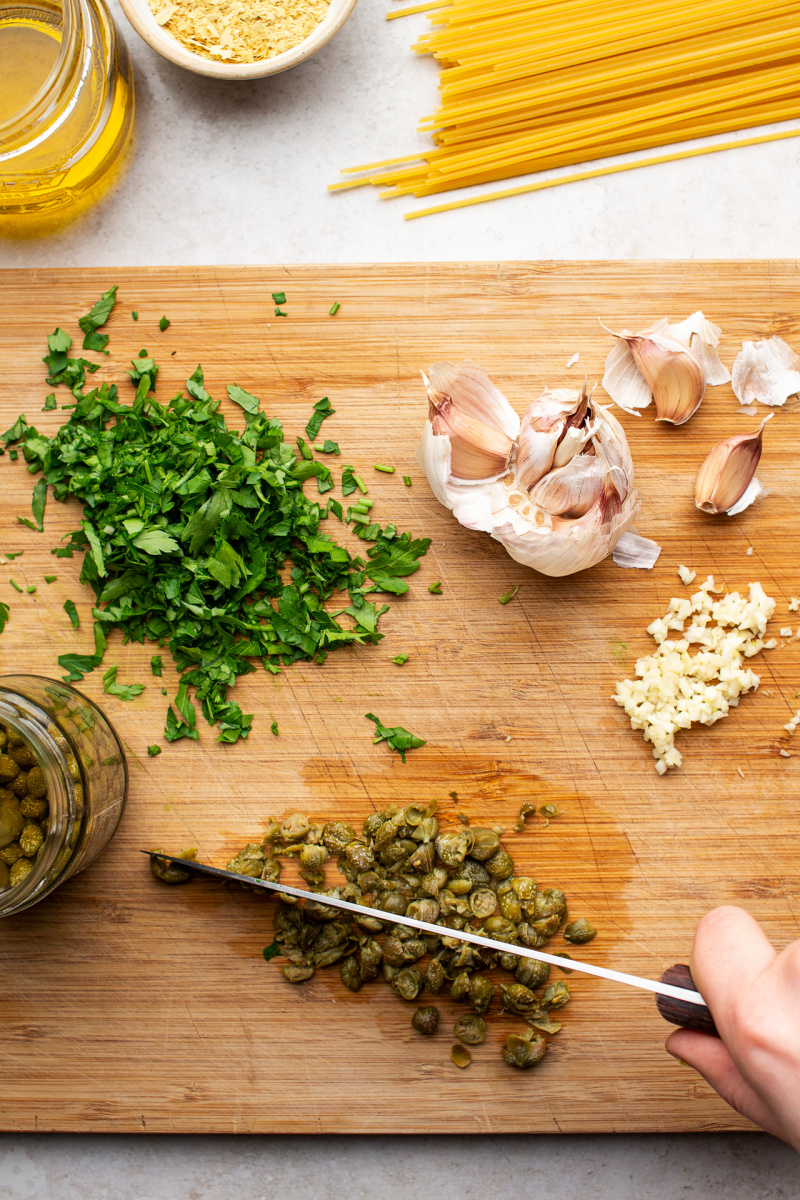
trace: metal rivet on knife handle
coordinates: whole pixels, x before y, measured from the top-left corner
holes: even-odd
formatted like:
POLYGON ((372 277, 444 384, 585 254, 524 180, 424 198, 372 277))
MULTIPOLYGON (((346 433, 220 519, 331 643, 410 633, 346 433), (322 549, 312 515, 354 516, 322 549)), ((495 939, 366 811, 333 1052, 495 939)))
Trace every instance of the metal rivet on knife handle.
MULTIPOLYGON (((690 1003, 664 995, 656 995, 656 1003, 659 1013, 667 1022, 685 1028, 719 1037, 710 1009, 705 1006, 690 1003)), ((664 972, 661 977, 661 982, 685 989, 697 990, 690 969, 686 964, 675 964, 664 972)))

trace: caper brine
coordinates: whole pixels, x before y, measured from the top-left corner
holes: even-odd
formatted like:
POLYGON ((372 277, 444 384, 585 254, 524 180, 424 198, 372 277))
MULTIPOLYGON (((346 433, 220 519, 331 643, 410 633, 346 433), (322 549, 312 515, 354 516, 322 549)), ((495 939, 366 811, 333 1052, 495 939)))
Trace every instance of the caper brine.
POLYGON ((30 873, 45 842, 49 812, 46 779, 30 748, 16 731, 0 723, 0 741, 2 748, 0 755, 0 890, 14 887, 30 873))
MULTIPOLYGON (((550 982, 550 965, 513 954, 513 946, 544 947, 567 920, 567 901, 561 888, 539 887, 535 879, 516 873, 515 863, 496 831, 467 825, 441 831, 433 805, 412 804, 367 816, 361 835, 346 821, 315 824, 302 814, 293 814, 282 822, 270 819, 260 842, 248 844, 226 865, 246 879, 279 878, 282 857, 296 856, 300 874, 320 899, 303 903, 282 895, 274 916, 275 940, 288 964, 281 968, 286 979, 299 985, 312 977, 317 969, 337 964, 343 985, 352 992, 381 977, 402 1001, 415 1001, 425 990, 433 996, 443 992, 472 1009, 456 1021, 452 1062, 463 1068, 471 1061, 464 1044, 481 1045, 486 1035, 486 1017, 495 1002, 497 989, 488 972, 510 971, 511 981, 498 983, 502 1010, 525 1018, 530 1029, 507 1038, 502 1057, 512 1067, 527 1068, 542 1060, 546 1049, 545 1034, 554 1035, 561 1027, 549 1014, 569 1002, 569 989, 563 981, 550 982), (383 922, 370 914, 351 916, 323 903, 327 894, 388 913, 454 930, 470 929, 508 945, 509 953, 500 953, 447 936, 420 932, 408 925, 383 922), (343 879, 336 887, 328 887, 324 871, 333 858, 343 879)), ((25 812, 7 785, 0 789, 0 821, 4 794, 17 841, 39 820, 34 811, 25 812)), ((434 1033, 440 1016, 434 1005, 421 1005, 412 1016, 412 1028, 423 1034, 434 1033)), ((591 940, 596 931, 581 917, 563 931, 567 941, 591 940)), ((0 772, 13 782, 16 761, 0 753, 0 772)), ((17 865, 0 850, 0 864, 17 865)))

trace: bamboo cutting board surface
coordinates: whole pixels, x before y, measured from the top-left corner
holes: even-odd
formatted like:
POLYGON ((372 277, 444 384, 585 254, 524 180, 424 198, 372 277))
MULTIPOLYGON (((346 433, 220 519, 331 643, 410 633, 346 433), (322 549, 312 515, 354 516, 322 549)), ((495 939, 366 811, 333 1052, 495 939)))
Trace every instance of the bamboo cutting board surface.
MULTIPOLYGON (((508 837, 519 870, 567 891, 572 916, 586 915, 601 931, 585 955, 604 965, 651 976, 688 956, 697 918, 722 901, 746 906, 779 946, 798 936, 796 802, 799 758, 779 755, 792 743, 782 727, 800 702, 800 641, 756 658, 763 685, 723 722, 679 737, 685 766, 660 779, 648 748, 608 697, 652 644, 644 627, 684 590, 676 574, 680 562, 734 590, 757 578, 779 603, 771 628, 798 624, 787 603, 798 593, 798 404, 792 399, 767 428, 760 477, 773 493, 737 518, 710 518, 693 508, 693 475, 712 443, 758 424, 741 414, 729 386, 711 389, 695 418, 679 429, 625 416, 643 507, 638 529, 664 547, 654 571, 621 571, 610 560, 576 577, 552 581, 520 567, 485 535, 467 532, 435 502, 413 456, 426 409, 419 371, 439 359, 479 361, 520 411, 544 387, 599 380, 610 341, 597 322, 639 330, 664 314, 677 320, 700 307, 723 327, 722 358, 730 366, 742 339, 777 333, 800 346, 800 283, 795 263, 487 264, 5 272, 0 278, 0 429, 22 412, 42 430, 52 433, 67 414, 43 411, 45 335, 61 324, 78 341, 77 318, 114 282, 120 298, 109 326, 111 355, 94 379, 113 378, 126 396, 128 360, 145 346, 162 365, 157 391, 162 400, 178 391, 199 360, 212 396, 233 381, 259 396, 292 440, 303 431, 313 402, 327 394, 337 412, 322 428, 343 447, 333 470, 351 462, 367 479, 377 518, 434 540, 409 590, 382 620, 382 643, 333 653, 323 667, 299 663, 274 678, 260 671, 239 681, 234 696, 255 718, 249 741, 224 747, 203 724, 199 745, 181 741, 150 760, 145 746, 160 741, 167 701, 148 669, 152 647, 108 645, 122 681, 146 681, 145 693, 128 704, 103 694, 100 671, 79 685, 116 723, 130 761, 130 798, 118 835, 100 859, 46 901, 0 926, 0 1055, 13 1084, 2 1091, 0 1127, 6 1130, 449 1133, 721 1130, 749 1128, 692 1072, 664 1054, 665 1027, 648 995, 572 974, 572 1001, 542 1066, 523 1074, 503 1065, 499 1046, 522 1019, 496 1016, 466 1072, 451 1064, 452 1024, 461 1009, 442 996, 439 1033, 423 1039, 409 1027, 413 1009, 376 983, 351 996, 333 968, 294 988, 260 952, 272 939, 271 900, 204 881, 174 889, 155 883, 137 849, 197 845, 202 859, 223 865, 233 849, 258 838, 269 814, 360 820, 391 803, 437 798, 446 824, 457 814, 510 829, 523 801, 557 802, 562 816, 508 837), (370 740, 369 710, 428 739, 406 762, 370 740), (286 291, 287 318, 273 318, 272 291, 286 291), (396 464, 394 476, 373 472, 375 461, 396 464), (516 583, 520 592, 506 607, 497 598, 516 583)), ((79 560, 53 559, 49 551, 80 519, 77 507, 48 502, 43 536, 15 522, 30 511, 31 476, 3 457, 0 548, 25 553, 0 569, 0 596, 13 610, 0 644, 0 671, 60 676, 57 654, 89 648, 91 593, 78 584, 79 560), (61 605, 75 599, 83 627, 74 632, 61 605), (18 597, 7 584, 10 575, 38 592, 18 597)))

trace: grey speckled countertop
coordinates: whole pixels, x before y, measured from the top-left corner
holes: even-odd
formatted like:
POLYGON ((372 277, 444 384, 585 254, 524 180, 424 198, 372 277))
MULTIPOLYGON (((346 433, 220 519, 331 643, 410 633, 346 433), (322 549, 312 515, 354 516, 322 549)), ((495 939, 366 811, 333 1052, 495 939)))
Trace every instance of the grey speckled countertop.
MULTIPOLYGON (((407 49, 425 19, 419 16, 387 24, 382 17, 391 0, 362 0, 349 23, 334 41, 313 59, 286 74, 250 84, 222 84, 185 73, 150 52, 119 15, 134 61, 138 99, 133 163, 117 189, 86 219, 58 236, 38 241, 0 242, 0 267, 553 258, 796 258, 800 247, 796 197, 800 188, 800 140, 766 145, 606 178, 406 223, 402 213, 419 202, 382 202, 370 188, 333 196, 324 190, 342 167, 410 152, 423 143, 415 122, 436 106, 436 68, 407 49)), ((0 1134, 0 1192, 6 1200, 217 1200, 327 1200, 340 1197, 388 1200, 432 1194, 439 1200, 498 1200, 556 1193, 565 1200, 667 1200, 687 1196, 759 1200, 800 1196, 800 1158, 766 1135, 721 1135, 434 1138, 188 1137, 0 1134)))

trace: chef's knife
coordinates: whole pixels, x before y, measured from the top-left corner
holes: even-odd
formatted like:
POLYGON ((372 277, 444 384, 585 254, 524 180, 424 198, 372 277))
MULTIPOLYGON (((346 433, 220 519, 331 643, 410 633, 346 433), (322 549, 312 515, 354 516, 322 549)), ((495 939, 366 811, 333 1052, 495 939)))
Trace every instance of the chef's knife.
POLYGON ((699 992, 694 989, 694 983, 688 966, 677 964, 666 971, 660 982, 533 949, 488 938, 469 929, 459 930, 387 912, 364 905, 274 882, 242 875, 192 860, 152 851, 141 851, 189 872, 261 888, 347 911, 356 915, 367 915, 382 921, 414 928, 436 936, 450 938, 496 951, 541 961, 569 970, 573 970, 632 986, 655 993, 658 1010, 669 1023, 716 1035, 714 1021, 699 992))

